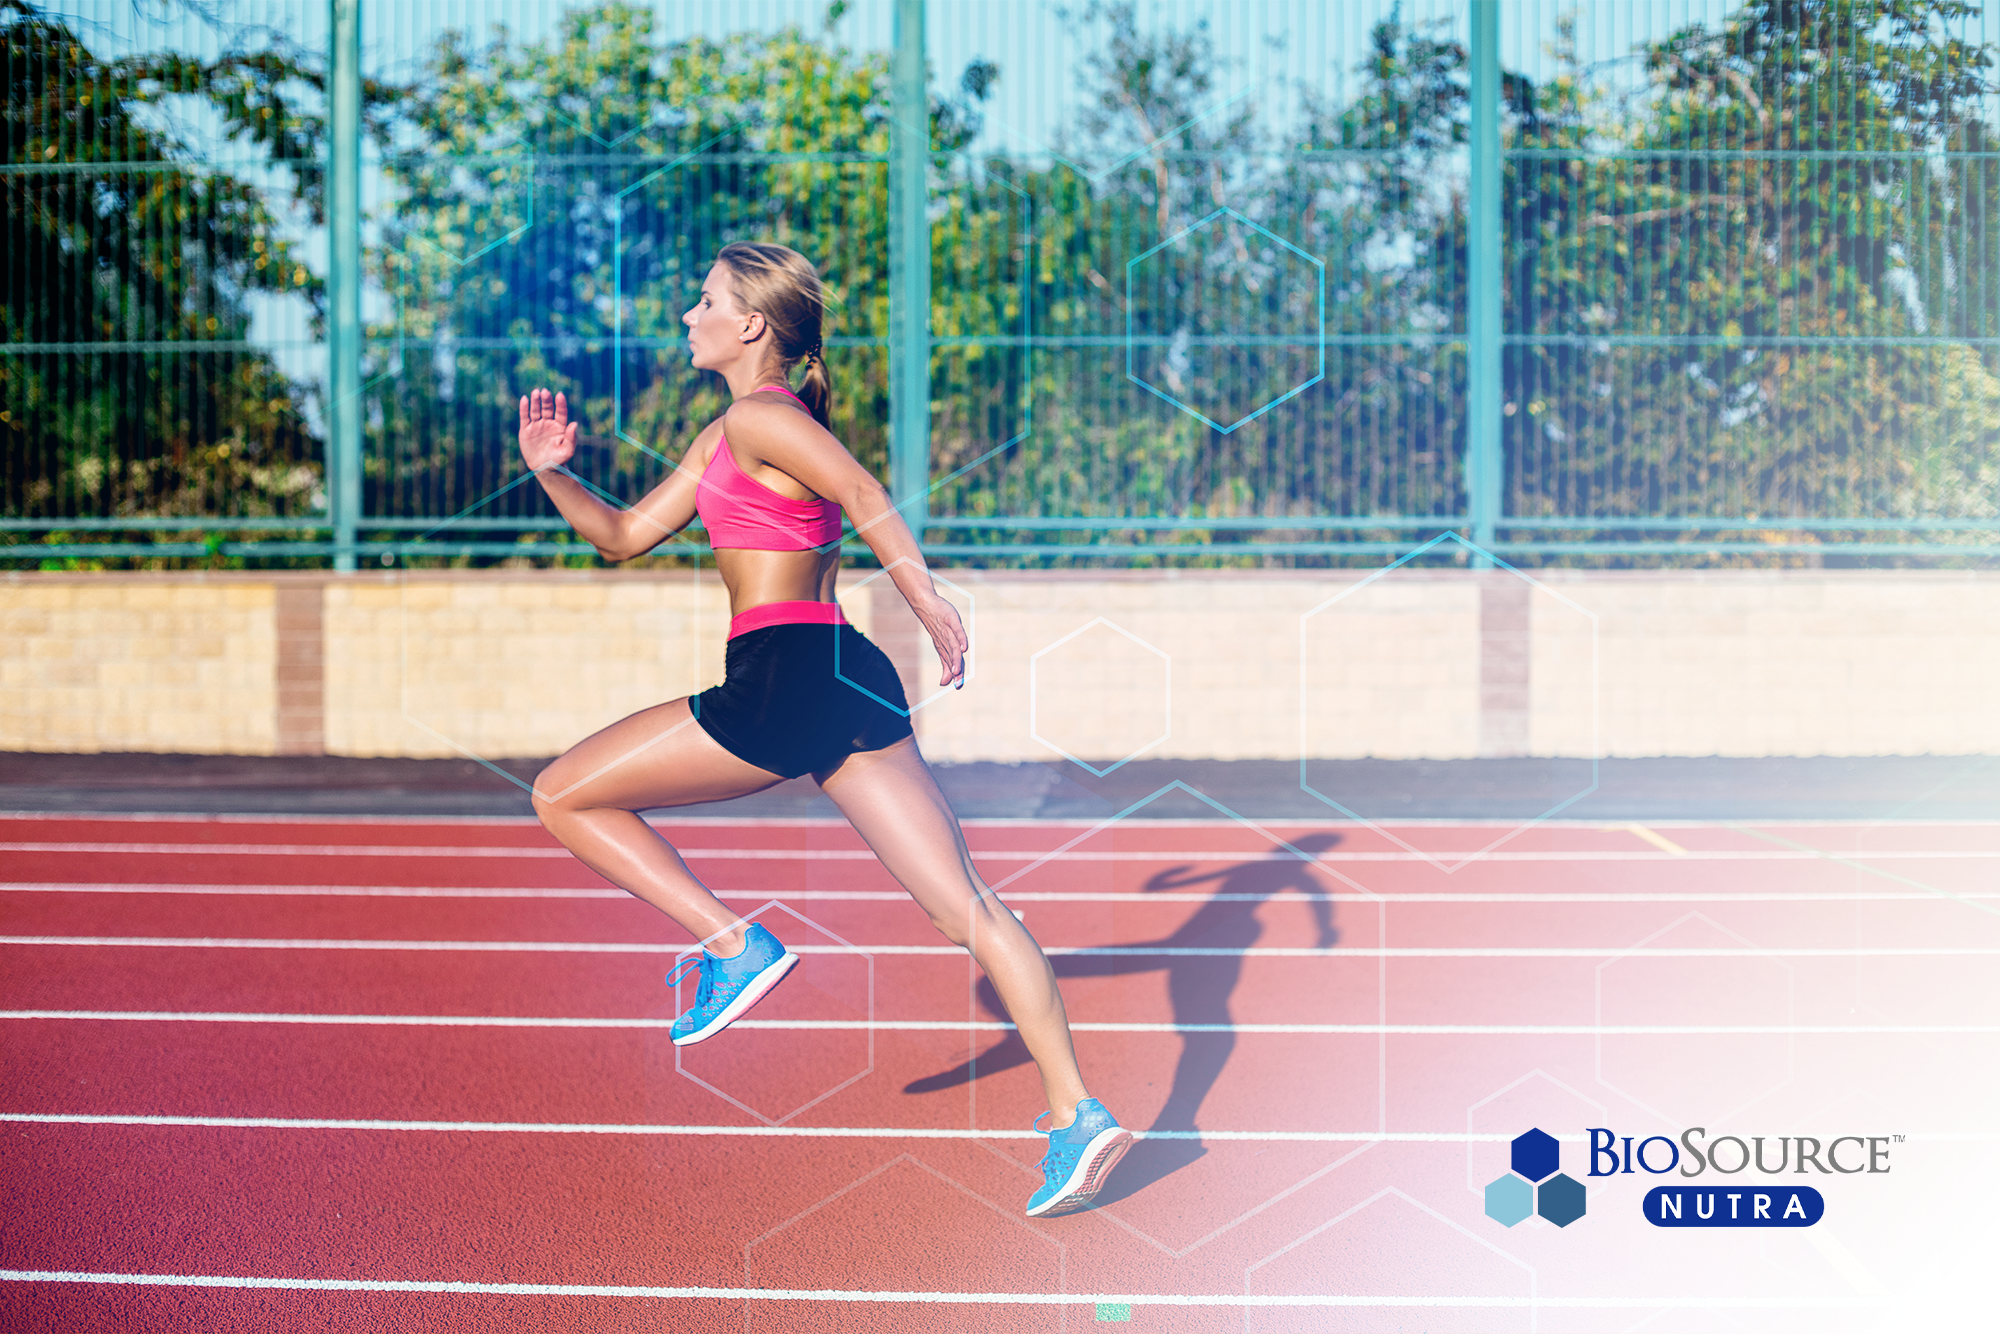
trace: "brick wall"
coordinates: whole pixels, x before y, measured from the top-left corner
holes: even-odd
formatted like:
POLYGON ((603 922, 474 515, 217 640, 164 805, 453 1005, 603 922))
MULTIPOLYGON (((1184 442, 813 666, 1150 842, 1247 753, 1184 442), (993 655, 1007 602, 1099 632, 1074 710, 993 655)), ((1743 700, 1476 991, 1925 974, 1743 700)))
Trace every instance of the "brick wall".
POLYGON ((197 581, 117 576, 12 575, 0 583, 0 749, 73 752, 120 750, 190 753, 272 753, 277 738, 277 640, 274 587, 270 581, 197 581))
MULTIPOLYGON (((1455 758, 1482 755, 1824 755, 2000 753, 2000 573, 1906 571, 1550 572, 1531 582, 1500 572, 990 572, 945 570, 975 632, 974 679, 964 692, 938 692, 935 662, 888 580, 852 574, 842 584, 846 612, 899 660, 927 753, 940 760, 1036 760, 1063 753, 1101 765, 1129 756, 1220 758, 1455 758)), ((0 750, 545 756, 627 713, 719 681, 728 612, 713 576, 625 571, 0 576, 0 750)))

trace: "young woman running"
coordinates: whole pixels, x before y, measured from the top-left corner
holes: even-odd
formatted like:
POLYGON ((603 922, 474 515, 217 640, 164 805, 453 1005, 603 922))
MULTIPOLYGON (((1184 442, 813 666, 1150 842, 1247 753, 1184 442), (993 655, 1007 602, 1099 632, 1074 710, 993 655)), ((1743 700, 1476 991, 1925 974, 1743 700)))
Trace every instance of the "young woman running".
POLYGON ((565 469, 577 441, 565 397, 540 388, 519 401, 523 459, 573 528, 612 562, 638 557, 701 516, 733 611, 723 685, 641 711, 581 741, 539 775, 533 797, 541 821, 580 861, 670 917, 703 944, 694 1004, 670 1030, 678 1046, 711 1038, 750 1008, 798 962, 765 927, 732 914, 637 811, 738 797, 809 772, 946 938, 970 951, 992 982, 1040 1071, 1052 1119, 1042 1185, 1027 1203, 1028 1217, 1084 1208, 1132 1138, 1083 1086, 1054 972, 1036 942, 979 877, 955 817, 917 749, 896 671, 882 652, 844 621, 834 595, 843 508, 934 641, 946 684, 962 686, 968 638, 953 607, 937 593, 915 539, 883 489, 828 430, 832 383, 820 350, 824 295, 814 267, 799 253, 775 244, 735 243, 723 249, 685 317, 693 366, 725 378, 733 403, 697 436, 675 472, 627 511, 604 504, 565 469), (805 363, 800 394, 789 389, 790 373, 805 363))

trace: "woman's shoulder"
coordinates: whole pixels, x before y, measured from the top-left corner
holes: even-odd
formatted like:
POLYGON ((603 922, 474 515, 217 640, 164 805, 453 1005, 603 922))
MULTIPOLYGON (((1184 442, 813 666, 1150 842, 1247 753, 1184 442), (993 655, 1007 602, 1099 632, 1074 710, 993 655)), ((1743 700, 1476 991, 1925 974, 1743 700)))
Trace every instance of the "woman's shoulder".
POLYGON ((726 412, 713 420, 697 434, 682 458, 682 467, 693 466, 697 471, 704 470, 712 460, 715 448, 725 436, 725 423, 727 416, 726 412))
POLYGON ((776 392, 759 391, 747 394, 733 401, 725 410, 720 420, 731 423, 758 424, 777 424, 800 418, 810 421, 810 415, 799 402, 776 392))
POLYGON ((791 438, 806 438, 817 434, 817 422, 800 406, 776 393, 752 393, 733 401, 718 420, 718 426, 726 425, 728 436, 739 445, 761 456, 763 444, 791 438))

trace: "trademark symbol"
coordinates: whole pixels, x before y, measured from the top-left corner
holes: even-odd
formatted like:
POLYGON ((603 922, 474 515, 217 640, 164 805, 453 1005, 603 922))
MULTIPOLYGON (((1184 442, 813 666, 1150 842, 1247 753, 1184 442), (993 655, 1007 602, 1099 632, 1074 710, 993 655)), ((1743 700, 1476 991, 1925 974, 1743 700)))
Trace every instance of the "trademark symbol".
POLYGON ((1900 1143, 1904 1142, 1905 1136, 1901 1134, 1896 1134, 1892 1136, 1892 1140, 1897 1143, 1900 1143))

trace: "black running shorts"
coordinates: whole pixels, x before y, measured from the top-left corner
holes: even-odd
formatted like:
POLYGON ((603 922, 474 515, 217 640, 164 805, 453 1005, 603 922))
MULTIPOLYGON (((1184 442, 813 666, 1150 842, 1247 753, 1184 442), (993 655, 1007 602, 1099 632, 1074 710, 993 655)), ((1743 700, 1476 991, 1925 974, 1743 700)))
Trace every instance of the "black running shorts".
POLYGON ((913 734, 903 690, 893 665, 882 651, 851 625, 777 624, 739 634, 727 641, 725 682, 694 697, 693 713, 702 728, 731 754, 787 779, 831 769, 853 753, 879 750, 913 734))

